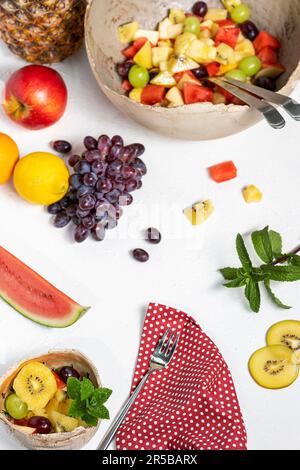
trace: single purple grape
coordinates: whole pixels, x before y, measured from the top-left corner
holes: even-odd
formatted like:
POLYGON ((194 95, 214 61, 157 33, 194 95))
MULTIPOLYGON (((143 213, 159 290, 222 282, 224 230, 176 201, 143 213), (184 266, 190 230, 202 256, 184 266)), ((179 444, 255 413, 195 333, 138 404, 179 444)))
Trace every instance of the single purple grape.
POLYGON ((78 207, 76 213, 77 216, 81 219, 86 217, 90 215, 90 210, 83 210, 79 208, 81 207, 78 207))
POLYGON ((151 227, 147 229, 146 234, 146 240, 151 243, 154 244, 158 244, 160 243, 162 238, 161 234, 158 229, 151 227))
POLYGON ((126 179, 133 178, 135 177, 137 173, 135 168, 132 166, 126 164, 126 165, 123 166, 121 172, 122 176, 126 179))
POLYGON ((252 41, 254 41, 258 35, 259 33, 259 31, 256 25, 252 21, 248 20, 241 24, 240 27, 243 34, 246 38, 252 41))
POLYGON ((57 213, 61 212, 62 207, 61 206, 59 202, 57 203, 55 203, 49 206, 48 207, 47 209, 49 214, 54 215, 59 214, 57 213))
POLYGON ((77 204, 73 203, 75 204, 70 205, 66 210, 66 214, 71 218, 76 215, 77 209, 78 208, 77 204))
POLYGON ((121 145, 117 144, 112 147, 111 148, 109 154, 106 158, 106 160, 109 164, 110 163, 119 158, 122 152, 123 147, 121 145))
POLYGON ((110 191, 112 190, 112 183, 110 179, 101 179, 97 181, 96 187, 97 191, 101 192, 105 194, 110 191))
POLYGON ((107 164, 102 161, 98 160, 97 160, 92 163, 92 170, 95 174, 99 176, 103 176, 105 173, 107 168, 107 164))
POLYGON ((91 171, 91 167, 89 163, 85 161, 80 161, 75 165, 74 170, 75 172, 81 174, 79 175, 83 175, 90 172, 91 171))
POLYGON ((258 77, 254 82, 255 85, 268 90, 272 91, 276 91, 276 79, 274 79, 270 77, 258 77))
POLYGON ((93 237, 96 241, 103 241, 105 237, 106 233, 105 227, 100 221, 91 232, 93 237))
POLYGON ((134 62, 130 61, 126 61, 116 65, 118 75, 122 78, 126 79, 128 76, 129 72, 131 68, 134 64, 134 62))
POLYGON ((116 135, 112 137, 111 142, 112 140, 112 144, 113 146, 115 145, 119 145, 123 147, 124 143, 124 142, 123 138, 119 135, 116 135))
POLYGON ((79 200, 79 205, 80 209, 84 211, 91 210, 95 207, 96 202, 96 198, 92 194, 88 194, 84 196, 82 196, 79 200))
POLYGON ((120 190, 114 189, 112 190, 106 194, 106 199, 112 204, 113 204, 117 203, 121 194, 120 190))
POLYGON ((102 159, 103 158, 106 158, 110 151, 111 145, 112 147, 111 140, 107 135, 103 135, 99 137, 98 142, 98 148, 101 154, 102 159))
POLYGON ((119 175, 121 172, 123 164, 121 160, 117 159, 108 165, 107 172, 107 174, 112 177, 119 175))
POLYGON ((201 65, 197 68, 192 70, 192 72, 196 79, 200 80, 204 78, 208 77, 207 67, 206 69, 205 65, 201 65))
POLYGON ((82 176, 76 173, 72 175, 71 175, 69 179, 69 182, 70 186, 74 189, 78 189, 82 184, 82 176))
POLYGON ((132 178, 132 179, 127 180, 126 183, 126 190, 128 193, 132 192, 136 190, 138 185, 138 181, 137 180, 132 178))
POLYGON ((88 136, 84 138, 84 146, 85 146, 87 150, 93 150, 97 149, 98 145, 98 141, 94 138, 90 136, 88 136))
POLYGON ((69 223, 71 219, 65 212, 61 212, 57 214, 54 219, 54 226, 57 228, 62 228, 66 227, 69 223))
POLYGON ((80 379, 80 375, 76 369, 75 369, 71 366, 65 366, 60 369, 59 374, 60 377, 64 383, 67 383, 68 379, 68 378, 73 377, 73 378, 80 379))
POLYGON ((83 180, 84 185, 88 186, 93 187, 96 185, 98 179, 95 173, 88 173, 84 175, 83 180))
POLYGON ((203 18, 207 14, 208 10, 208 6, 206 2, 202 1, 199 1, 195 3, 192 9, 192 11, 194 14, 203 18))
POLYGON ((35 428, 37 434, 48 434, 52 431, 52 427, 51 423, 48 418, 41 416, 32 416, 28 421, 27 425, 28 427, 35 428))
POLYGON ((71 152, 72 148, 71 144, 68 142, 64 140, 58 140, 53 142, 52 141, 52 146, 55 151, 62 154, 66 154, 71 152))
POLYGON ((83 225, 79 225, 76 229, 74 234, 74 238, 77 243, 81 243, 85 241, 88 237, 89 233, 89 230, 84 227, 83 225))
POLYGON ((80 199, 80 198, 89 194, 93 194, 94 190, 94 188, 90 186, 82 185, 77 191, 77 198, 80 199))
POLYGON ((71 202, 68 196, 66 196, 62 198, 59 202, 60 205, 62 209, 66 209, 71 203, 71 202))
POLYGON ((143 263, 148 261, 149 259, 149 254, 143 249, 134 249, 132 253, 134 258, 138 261, 143 263))
POLYGON ((82 224, 85 228, 90 229, 91 229, 95 226, 96 220, 95 222, 95 217, 92 215, 90 215, 82 219, 82 224))
POLYGON ((140 174, 141 175, 143 176, 147 174, 147 168, 145 164, 140 158, 136 158, 136 160, 132 163, 132 167, 137 170, 140 174))
POLYGON ((84 152, 84 156, 85 160, 89 163, 92 163, 96 161, 101 159, 101 155, 99 150, 95 149, 93 150, 86 150, 88 151, 84 152))
POLYGON ((68 164, 72 167, 74 167, 81 159, 82 158, 78 155, 72 155, 68 160, 68 164))

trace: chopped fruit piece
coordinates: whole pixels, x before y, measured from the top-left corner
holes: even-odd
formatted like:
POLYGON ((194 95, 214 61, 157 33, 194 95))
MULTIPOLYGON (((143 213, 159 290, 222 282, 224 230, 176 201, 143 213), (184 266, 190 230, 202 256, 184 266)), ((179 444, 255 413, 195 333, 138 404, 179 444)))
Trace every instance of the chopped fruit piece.
POLYGON ((129 75, 128 74, 129 81, 131 85, 131 90, 134 86, 134 88, 142 88, 148 84, 150 76, 148 71, 146 68, 136 65, 130 68, 129 75))
POLYGON ((261 202, 263 198, 263 194, 262 193, 257 187, 253 185, 250 185, 243 190, 243 195, 246 202, 247 203, 256 203, 261 202))
POLYGON ((132 60, 136 53, 136 49, 133 44, 132 46, 130 46, 123 50, 122 53, 127 59, 132 60))
MULTIPOLYGON (((183 76, 186 74, 192 79, 196 78, 195 77, 192 71, 188 70, 188 71, 181 72, 174 74, 174 77, 177 83, 179 83, 183 76)), ((200 84, 200 83, 201 82, 197 83, 200 84)))
POLYGON ((245 57, 251 56, 255 56, 255 50, 252 42, 248 39, 244 39, 236 45, 235 50, 236 61, 238 62, 244 58, 245 57))
POLYGON ((215 40, 217 45, 221 44, 219 43, 224 43, 228 45, 232 48, 234 49, 236 47, 238 38, 240 34, 240 30, 239 28, 227 27, 220 27, 216 36, 215 40))
POLYGON ((161 63, 160 61, 159 70, 161 72, 167 72, 168 70, 168 61, 162 61, 161 63))
MULTIPOLYGON (((182 91, 185 83, 189 82, 199 86, 202 86, 200 82, 196 79, 192 72, 188 71, 183 73, 177 85, 180 91, 182 91)), ((178 73, 177 75, 179 75, 178 73)))
POLYGON ((221 20, 216 22, 219 26, 221 28, 225 27, 226 28, 236 28, 236 23, 230 19, 224 19, 226 20, 221 20))
POLYGON ((200 21, 197 17, 193 16, 192 16, 185 18, 184 27, 184 32, 188 32, 193 34, 197 36, 199 35, 201 29, 200 26, 200 21))
POLYGON ((129 43, 135 39, 135 33, 138 31, 139 27, 139 23, 137 22, 132 22, 119 27, 118 30, 120 42, 123 44, 129 43))
POLYGON ((24 366, 17 375, 13 383, 13 388, 22 401, 27 404, 29 410, 35 410, 44 408, 57 391, 56 381, 52 372, 50 369, 40 362, 32 361, 24 366))
POLYGON ((52 425, 56 433, 67 432, 71 432, 75 430, 78 426, 78 420, 64 415, 58 412, 54 411, 53 411, 49 414, 49 418, 52 425))
POLYGON ((132 100, 137 102, 140 103, 141 103, 142 88, 135 88, 130 91, 129 96, 132 100))
POLYGON ((239 65, 239 68, 246 76, 251 77, 255 76, 258 73, 262 66, 262 64, 259 58, 255 56, 251 56, 243 59, 242 60, 239 65))
POLYGON ((173 107, 180 106, 184 105, 184 101, 182 95, 182 94, 178 87, 174 86, 174 87, 170 89, 167 93, 165 97, 170 103, 169 107, 173 107))
POLYGON ((234 8, 230 10, 230 13, 232 20, 239 24, 241 24, 249 20, 250 16, 251 16, 251 12, 250 8, 246 5, 245 4, 241 4, 234 7, 234 8))
POLYGON ((165 95, 165 88, 164 86, 160 86, 154 85, 150 84, 152 85, 147 85, 142 91, 141 100, 142 104, 149 105, 153 105, 161 103, 164 99, 165 95))
POLYGON ((134 36, 135 41, 136 40, 140 38, 146 38, 152 45, 156 46, 159 40, 159 33, 158 31, 144 30, 139 30, 141 29, 137 30, 134 36))
POLYGON ((174 46, 174 51, 176 55, 185 54, 186 54, 187 49, 188 50, 192 43, 194 41, 197 39, 195 35, 191 33, 185 32, 177 37, 174 46))
POLYGON ((149 41, 148 40, 137 53, 134 57, 133 59, 136 64, 147 69, 151 69, 152 67, 152 52, 151 45, 149 41))
POLYGON ((155 67, 159 67, 160 63, 164 61, 168 61, 168 60, 171 56, 173 52, 173 50, 171 47, 165 46, 163 47, 156 47, 152 49, 152 58, 153 66, 155 67))
POLYGON ((183 86, 183 91, 185 104, 191 104, 203 102, 212 102, 213 98, 213 91, 209 88, 205 87, 195 84, 186 82, 183 86))
POLYGON ((198 63, 187 57, 183 55, 179 55, 181 56, 176 56, 172 58, 168 61, 168 71, 172 74, 174 74, 198 68, 199 67, 198 63))
POLYGON ((17 420, 23 419, 27 416, 28 412, 28 407, 26 403, 20 399, 18 395, 14 393, 11 393, 6 397, 5 402, 5 409, 8 414, 13 418, 17 420))
POLYGON ((25 433, 23 434, 31 435, 36 433, 36 429, 33 428, 28 426, 18 425, 15 424, 13 428, 19 431, 25 433))
POLYGON ((270 389, 280 389, 291 385, 297 378, 299 374, 299 367, 295 364, 293 364, 293 352, 287 347, 279 345, 275 345, 262 348, 254 353, 249 360, 249 370, 254 380, 262 387, 270 389))
POLYGON ((205 200, 207 201, 202 201, 195 204, 191 207, 188 208, 184 210, 184 213, 187 218, 191 223, 194 226, 198 226, 202 224, 211 216, 214 211, 213 203, 209 200, 205 200))
POLYGON ((138 52, 145 44, 148 40, 146 37, 141 37, 137 39, 136 39, 133 44, 133 45, 135 48, 136 52, 138 52))
POLYGON ((159 47, 173 47, 173 42, 169 39, 165 40, 160 40, 157 45, 159 47))
POLYGON ((262 64, 262 67, 260 71, 256 74, 255 79, 256 80, 262 77, 277 78, 286 71, 285 67, 283 65, 279 64, 262 64))
POLYGON ((207 14, 206 14, 204 19, 206 20, 210 20, 214 22, 215 22, 227 19, 227 17, 228 13, 226 9, 216 8, 209 8, 207 14))
POLYGON ((222 64, 220 65, 219 63, 219 70, 218 75, 221 76, 226 75, 228 73, 237 69, 237 63, 231 63, 233 64, 228 64, 226 65, 222 64))
POLYGON ((168 33, 169 39, 174 39, 178 37, 183 31, 183 24, 181 23, 177 24, 175 24, 168 27, 168 33))
POLYGON ((170 26, 173 26, 173 22, 168 18, 166 18, 161 22, 159 24, 159 35, 160 39, 170 39, 168 30, 170 26))
POLYGON ((200 40, 196 39, 196 40, 192 42, 186 52, 186 55, 190 58, 199 63, 203 63, 207 62, 209 46, 203 41, 205 40, 200 40))
POLYGON ((206 67, 209 77, 214 77, 218 75, 219 73, 220 68, 220 64, 217 62, 212 62, 208 64, 207 63, 206 67))
POLYGON ((235 52, 233 48, 224 43, 221 43, 217 48, 217 53, 216 58, 215 60, 221 64, 225 64, 224 65, 236 63, 235 52))
POLYGON ((257 53, 259 53, 262 49, 266 47, 270 47, 275 50, 276 50, 280 49, 281 45, 277 38, 276 38, 267 32, 265 31, 261 31, 256 38, 253 44, 257 53))
POLYGON ((274 64, 278 63, 278 55, 276 51, 272 48, 268 46, 264 48, 257 54, 262 63, 274 64))
POLYGON ((242 2, 242 0, 221 0, 226 9, 229 11, 231 10, 238 5, 240 5, 242 2))
POLYGON ((151 84, 156 85, 161 85, 167 88, 168 88, 172 87, 176 85, 176 81, 173 76, 172 74, 171 74, 167 71, 163 72, 161 72, 157 75, 151 80, 151 84))
POLYGON ((183 10, 179 9, 171 9, 169 14, 169 18, 171 22, 175 24, 182 23, 185 21, 186 17, 185 13, 183 10))
POLYGON ((218 104, 226 104, 226 99, 224 95, 218 92, 214 92, 213 95, 213 104, 217 105, 218 104))
POLYGON ((55 372, 53 372, 54 377, 56 381, 57 388, 60 390, 63 390, 66 386, 66 385, 61 379, 59 375, 55 372))
POLYGON ((123 90, 127 92, 131 91, 133 87, 129 81, 130 80, 123 80, 122 85, 121 85, 123 90))
POLYGON ((247 81, 247 77, 242 71, 238 69, 234 69, 226 73, 226 77, 229 78, 231 78, 240 81, 245 82, 247 81))
POLYGON ((296 351, 300 351, 300 321, 292 320, 288 320, 286 321, 282 321, 275 324, 268 330, 266 340, 268 346, 279 345, 286 346, 294 352, 296 351))
POLYGON ((233 179, 237 177, 237 169, 233 162, 232 161, 228 161, 223 163, 219 164, 213 166, 208 169, 211 177, 215 182, 220 183, 228 181, 233 179))

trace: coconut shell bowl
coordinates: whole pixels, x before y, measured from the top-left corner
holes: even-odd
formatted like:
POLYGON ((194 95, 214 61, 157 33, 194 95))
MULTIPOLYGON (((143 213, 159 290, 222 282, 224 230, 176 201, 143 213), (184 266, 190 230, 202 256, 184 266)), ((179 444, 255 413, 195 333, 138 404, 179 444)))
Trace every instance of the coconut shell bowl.
POLYGON ((22 361, 11 368, 5 375, 0 378, 0 423, 2 422, 8 431, 23 447, 34 450, 78 450, 88 443, 97 431, 100 421, 96 427, 79 427, 71 432, 65 432, 45 434, 28 434, 23 430, 27 429, 15 424, 10 420, 5 412, 5 399, 11 389, 12 384, 15 378, 23 367, 30 362, 35 361, 43 363, 51 369, 58 369, 63 366, 73 366, 81 376, 88 376, 93 383, 95 387, 101 387, 99 376, 95 367, 88 358, 78 351, 74 350, 54 350, 42 355, 29 358, 22 361))
MULTIPOLYGON (((86 18, 86 45, 91 66, 100 88, 116 107, 131 118, 142 125, 155 131, 171 137, 190 140, 207 140, 220 138, 232 135, 242 131, 252 126, 261 120, 261 115, 255 110, 247 106, 203 103, 182 106, 175 108, 168 108, 148 106, 133 101, 125 95, 114 65, 122 60, 121 50, 122 46, 119 41, 117 27, 137 19, 143 29, 155 29, 158 23, 167 16, 169 8, 181 8, 189 12, 194 2, 190 0, 153 0, 149 1, 141 0, 91 0, 87 9, 86 18)), ((251 18, 260 29, 264 29, 280 39, 282 44, 279 61, 286 67, 286 72, 278 79, 278 91, 289 96, 300 76, 300 2, 296 0, 246 0, 252 11, 251 18)), ((209 7, 221 7, 220 0, 206 0, 209 7)))

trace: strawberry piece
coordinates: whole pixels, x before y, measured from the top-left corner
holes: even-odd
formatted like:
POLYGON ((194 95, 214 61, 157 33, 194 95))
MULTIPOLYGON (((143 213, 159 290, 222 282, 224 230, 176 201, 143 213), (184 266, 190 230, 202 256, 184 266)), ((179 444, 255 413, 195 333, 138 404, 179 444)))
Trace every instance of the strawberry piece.
POLYGON ((218 73, 220 68, 220 64, 217 62, 212 62, 208 64, 207 63, 206 67, 208 74, 210 77, 214 77, 217 76, 218 73))
POLYGON ((213 91, 209 88, 195 84, 187 82, 183 84, 183 91, 185 104, 190 104, 204 102, 212 102, 213 98, 213 91))
POLYGON ((270 46, 266 46, 268 47, 265 47, 257 54, 260 59, 263 62, 261 63, 276 64, 278 61, 278 55, 276 51, 272 48, 270 46))
POLYGON ((237 169, 233 162, 232 161, 228 161, 220 164, 215 165, 209 168, 208 169, 209 173, 211 177, 215 182, 220 183, 231 180, 237 177, 237 169))
POLYGON ((234 49, 236 46, 238 38, 240 34, 240 29, 236 27, 229 27, 231 28, 225 27, 220 27, 217 34, 215 39, 216 45, 217 47, 220 43, 224 43, 226 44, 234 49))
POLYGON ((261 31, 253 43, 256 51, 257 52, 259 53, 262 49, 266 47, 270 47, 275 50, 276 50, 280 49, 281 45, 278 39, 273 36, 267 32, 265 31, 261 31))
POLYGON ((160 103, 164 100, 165 94, 166 91, 164 86, 152 85, 148 85, 143 89, 141 97, 141 103, 147 105, 154 105, 160 103))

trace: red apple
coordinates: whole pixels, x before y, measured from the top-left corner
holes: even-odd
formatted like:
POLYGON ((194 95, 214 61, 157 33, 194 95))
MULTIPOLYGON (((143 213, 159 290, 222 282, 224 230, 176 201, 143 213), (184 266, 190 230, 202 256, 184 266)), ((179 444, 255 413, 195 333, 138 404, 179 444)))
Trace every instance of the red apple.
POLYGON ((5 87, 5 100, 3 104, 4 109, 8 116, 15 122, 29 129, 34 130, 42 129, 50 126, 59 120, 62 116, 66 108, 68 92, 64 81, 58 72, 49 67, 38 65, 29 65, 15 72, 8 80, 5 87))

